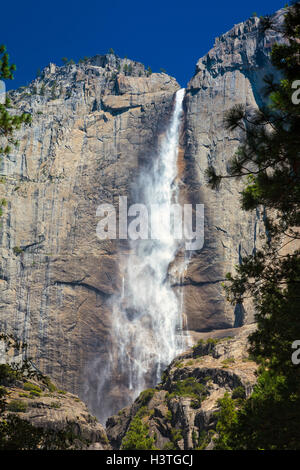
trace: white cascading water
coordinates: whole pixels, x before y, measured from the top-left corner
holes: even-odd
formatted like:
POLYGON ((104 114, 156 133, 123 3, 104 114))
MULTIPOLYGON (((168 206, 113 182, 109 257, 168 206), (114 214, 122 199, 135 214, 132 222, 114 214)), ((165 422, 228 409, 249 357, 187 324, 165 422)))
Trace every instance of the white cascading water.
MULTIPOLYGON (((179 248, 179 242, 170 233, 169 226, 160 213, 151 212, 151 231, 156 235, 155 239, 130 241, 130 252, 125 268, 121 296, 114 299, 111 337, 112 339, 110 357, 102 371, 101 384, 98 384, 98 395, 102 397, 102 406, 107 408, 100 413, 103 419, 130 403, 144 389, 156 385, 160 380, 163 369, 186 347, 186 338, 182 330, 182 298, 176 294, 170 284, 168 270, 179 248)), ((159 151, 150 170, 141 173, 136 184, 143 204, 148 208, 152 205, 162 208, 177 202, 177 187, 175 183, 177 175, 177 163, 182 106, 185 90, 181 89, 176 93, 173 114, 167 130, 161 141, 159 151)), ((178 273, 180 279, 183 274, 178 273)))

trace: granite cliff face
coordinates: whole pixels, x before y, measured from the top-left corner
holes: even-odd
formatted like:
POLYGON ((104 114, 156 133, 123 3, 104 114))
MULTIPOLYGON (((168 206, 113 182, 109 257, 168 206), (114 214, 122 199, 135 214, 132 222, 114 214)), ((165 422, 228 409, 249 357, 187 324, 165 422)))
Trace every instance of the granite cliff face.
POLYGON ((36 365, 68 390, 83 395, 87 368, 93 360, 106 354, 112 312, 106 302, 121 286, 118 267, 127 248, 125 241, 121 247, 114 241, 100 241, 96 235, 97 218, 96 210, 100 202, 118 204, 120 194, 130 197, 132 184, 140 166, 153 155, 157 138, 164 130, 172 109, 174 92, 179 88, 176 80, 165 74, 147 74, 141 64, 107 55, 94 57, 84 64, 59 67, 52 64, 44 70, 42 76, 25 88, 11 93, 13 105, 33 114, 32 127, 15 133, 20 142, 20 148, 3 160, 1 173, 6 176, 6 182, 0 186, 1 196, 6 198, 8 206, 2 219, 1 241, 0 298, 0 330, 13 334, 27 343, 26 356, 33 357, 36 365))
MULTIPOLYGON (((32 357, 38 368, 51 377, 62 387, 92 402, 98 386, 98 378, 88 366, 99 359, 106 361, 110 337, 111 315, 110 298, 122 290, 120 269, 129 249, 127 242, 101 241, 96 236, 96 209, 100 203, 111 203, 117 206, 120 195, 132 196, 132 188, 141 167, 154 156, 157 144, 169 121, 174 103, 174 95, 179 86, 176 80, 165 74, 148 73, 141 64, 109 54, 94 57, 81 64, 58 67, 52 63, 28 86, 11 93, 13 105, 33 115, 33 125, 16 133, 21 145, 2 162, 1 174, 7 179, 0 187, 0 196, 7 199, 8 205, 1 220, 0 313, 0 330, 12 333, 27 344, 25 356, 32 357)), ((281 39, 279 35, 259 32, 259 18, 250 18, 216 40, 213 49, 198 62, 195 74, 188 85, 184 102, 184 115, 178 163, 178 180, 181 202, 205 203, 205 243, 201 252, 192 253, 184 278, 178 279, 170 269, 174 287, 184 284, 184 311, 187 328, 196 340, 204 331, 239 327, 254 320, 251 305, 230 306, 225 300, 221 285, 226 273, 239 263, 240 257, 254 251, 264 233, 264 212, 242 213, 238 197, 243 183, 227 179, 218 192, 210 190, 205 183, 204 173, 208 163, 213 163, 218 172, 225 173, 228 161, 239 145, 240 135, 225 132, 223 122, 223 112, 237 102, 251 107, 259 104, 263 75, 271 71, 269 55, 273 43, 281 39)), ((184 448, 191 448, 190 438, 186 437, 184 448)), ((275 16, 280 21, 282 11, 275 16)))
MULTIPOLYGON (((238 132, 230 133, 225 130, 223 120, 224 112, 236 104, 241 103, 250 108, 261 104, 262 98, 263 77, 268 73, 275 73, 270 63, 270 52, 274 43, 282 40, 279 33, 270 32, 264 33, 260 30, 260 20, 255 16, 245 22, 237 25, 230 31, 216 39, 214 47, 197 64, 195 74, 187 86, 185 102, 185 133, 183 139, 183 167, 182 176, 184 197, 192 201, 205 203, 205 244, 203 250, 191 259, 185 278, 185 309, 190 330, 203 331, 219 328, 238 327, 245 323, 253 321, 253 308, 249 305, 230 306, 224 298, 221 285, 227 272, 233 272, 241 257, 254 251, 265 234, 263 209, 250 213, 241 211, 239 193, 245 184, 232 179, 223 180, 219 191, 211 190, 205 183, 205 171, 209 163, 213 164, 219 174, 226 174, 228 162, 238 148, 241 136, 238 132)), ((274 15, 277 23, 282 21, 283 10, 274 15)))

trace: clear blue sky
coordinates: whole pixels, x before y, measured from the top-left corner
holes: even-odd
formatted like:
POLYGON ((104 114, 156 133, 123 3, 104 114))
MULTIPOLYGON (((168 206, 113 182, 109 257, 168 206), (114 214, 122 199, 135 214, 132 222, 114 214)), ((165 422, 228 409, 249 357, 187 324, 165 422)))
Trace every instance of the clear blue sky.
POLYGON ((7 89, 14 88, 28 83, 35 77, 37 69, 46 66, 50 61, 60 65, 62 56, 77 61, 80 57, 106 53, 112 47, 118 55, 139 61, 157 71, 163 68, 184 87, 194 73, 196 61, 213 46, 214 38, 230 29, 233 25, 246 19, 255 11, 259 16, 271 13, 284 6, 286 0, 217 0, 213 1, 185 0, 152 0, 148 1, 138 0, 87 0, 83 1, 71 0, 34 1, 6 0, 0 5, 1 25, 0 42, 6 45, 11 59, 17 66, 14 81, 6 81, 7 89))

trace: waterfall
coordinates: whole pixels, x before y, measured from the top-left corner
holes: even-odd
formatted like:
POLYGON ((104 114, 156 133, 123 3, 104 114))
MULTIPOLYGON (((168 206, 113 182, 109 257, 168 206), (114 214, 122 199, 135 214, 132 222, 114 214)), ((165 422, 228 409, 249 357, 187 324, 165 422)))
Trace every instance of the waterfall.
MULTIPOLYGON (((179 241, 171 237, 167 219, 154 211, 151 215, 151 230, 156 236, 152 239, 130 241, 130 250, 124 272, 120 297, 114 299, 112 308, 111 349, 108 360, 102 367, 101 385, 99 384, 99 401, 105 409, 100 414, 102 420, 133 401, 143 389, 154 386, 160 381, 162 372, 165 368, 187 345, 182 326, 182 292, 177 295, 171 285, 168 274, 169 268, 180 248, 179 241)), ((154 206, 163 210, 178 201, 178 189, 176 184, 177 170, 177 163, 182 105, 185 90, 181 89, 176 92, 173 112, 167 129, 161 140, 157 156, 151 163, 151 168, 141 172, 136 183, 137 193, 147 207, 154 206)), ((177 274, 181 281, 184 268, 177 274)))

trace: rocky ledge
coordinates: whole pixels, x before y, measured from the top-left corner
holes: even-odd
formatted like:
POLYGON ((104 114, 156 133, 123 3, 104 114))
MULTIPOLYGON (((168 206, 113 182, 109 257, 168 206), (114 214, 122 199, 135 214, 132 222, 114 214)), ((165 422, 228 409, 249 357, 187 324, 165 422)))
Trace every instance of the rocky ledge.
POLYGON ((229 392, 233 398, 240 398, 249 396, 256 381, 256 374, 257 364, 249 358, 248 350, 248 336, 255 329, 255 325, 248 325, 235 330, 235 337, 228 336, 221 338, 201 338, 196 345, 176 358, 164 372, 161 383, 155 388, 143 391, 132 405, 121 410, 107 421, 107 435, 114 449, 125 449, 132 448, 132 442, 137 442, 141 447, 135 448, 166 449, 209 449, 213 447, 213 438, 216 429, 218 406, 218 400, 224 396, 225 392, 229 392))
POLYGON ((77 396, 59 389, 46 377, 27 369, 25 365, 21 369, 5 364, 0 364, 0 450, 30 450, 34 449, 49 450, 110 450, 110 446, 103 426, 90 413, 86 406, 77 396))

